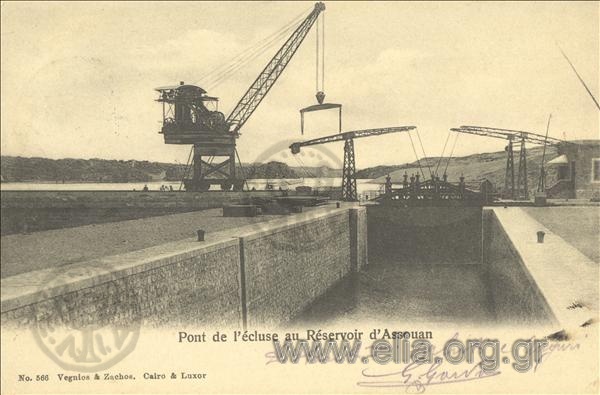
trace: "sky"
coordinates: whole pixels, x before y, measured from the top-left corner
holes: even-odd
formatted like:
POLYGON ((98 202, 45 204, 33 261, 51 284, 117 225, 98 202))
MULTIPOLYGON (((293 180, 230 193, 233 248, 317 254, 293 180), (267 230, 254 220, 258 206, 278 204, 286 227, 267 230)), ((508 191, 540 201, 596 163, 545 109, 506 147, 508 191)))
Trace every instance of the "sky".
MULTIPOLYGON (((440 156, 450 128, 466 124, 522 130, 544 134, 548 117, 552 114, 549 136, 570 139, 599 139, 599 112, 556 46, 561 45, 597 99, 600 95, 599 2, 497 2, 468 3, 444 2, 325 2, 325 101, 343 104, 343 131, 414 124, 420 133, 412 135, 421 156, 417 138, 421 138, 426 155, 440 156)), ((160 131, 162 111, 154 88, 183 82, 203 85, 202 77, 312 9, 314 2, 112 2, 96 3, 46 2, 26 3, 4 2, 1 6, 1 154, 55 158, 83 158, 128 159, 186 163, 189 146, 165 145, 160 131)), ((305 135, 300 134, 299 109, 315 103, 315 31, 314 27, 268 95, 242 129, 237 149, 243 162, 281 160, 290 164, 337 165, 342 162, 342 143, 305 149, 301 158, 291 156, 286 149, 291 142, 337 133, 336 112, 306 114, 305 135)), ((415 161, 415 155, 406 132, 356 140, 357 168, 415 161)), ((281 41, 207 93, 220 98, 220 109, 227 115, 280 46, 281 41)), ((452 153, 456 156, 503 150, 505 141, 461 134, 452 153)))

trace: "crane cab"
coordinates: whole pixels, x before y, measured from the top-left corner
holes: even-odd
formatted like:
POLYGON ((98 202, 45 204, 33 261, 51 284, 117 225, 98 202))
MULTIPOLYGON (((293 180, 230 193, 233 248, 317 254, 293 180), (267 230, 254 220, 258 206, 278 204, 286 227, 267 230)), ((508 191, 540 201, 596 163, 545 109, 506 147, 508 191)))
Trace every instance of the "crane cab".
POLYGON ((208 191, 212 186, 219 185, 222 190, 241 190, 246 179, 236 177, 236 160, 237 156, 235 140, 239 137, 239 130, 252 114, 286 67, 290 60, 325 7, 323 3, 318 2, 310 13, 296 28, 239 101, 227 118, 218 109, 218 98, 206 96, 206 91, 199 87, 181 82, 179 86, 155 88, 159 95, 157 101, 162 103, 163 111, 162 133, 166 144, 183 144, 192 146, 183 182, 187 191, 199 192, 208 191), (187 177, 190 167, 192 172, 191 178, 187 177), (214 157, 225 158, 222 162, 214 157))
POLYGON ((229 133, 224 114, 218 111, 218 98, 207 96, 205 90, 198 86, 180 82, 181 85, 161 87, 155 89, 159 94, 157 101, 163 104, 163 121, 161 130, 166 144, 201 144, 207 147, 216 144, 215 149, 221 144, 229 145, 233 143, 234 136, 229 133))

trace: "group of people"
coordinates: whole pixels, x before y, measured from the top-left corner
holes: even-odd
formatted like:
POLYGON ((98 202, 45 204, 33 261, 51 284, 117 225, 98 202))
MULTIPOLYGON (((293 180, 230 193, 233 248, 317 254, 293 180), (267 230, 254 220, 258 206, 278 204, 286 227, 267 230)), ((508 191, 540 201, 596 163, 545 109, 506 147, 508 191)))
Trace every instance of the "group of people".
MULTIPOLYGON (((161 185, 160 189, 158 189, 162 192, 167 192, 165 191, 171 192, 175 191, 174 190, 172 186, 173 185, 161 185)), ((149 190, 148 186, 149 185, 145 184, 142 190, 142 192, 148 192, 149 190)), ((134 190, 135 192, 135 189, 134 190)))

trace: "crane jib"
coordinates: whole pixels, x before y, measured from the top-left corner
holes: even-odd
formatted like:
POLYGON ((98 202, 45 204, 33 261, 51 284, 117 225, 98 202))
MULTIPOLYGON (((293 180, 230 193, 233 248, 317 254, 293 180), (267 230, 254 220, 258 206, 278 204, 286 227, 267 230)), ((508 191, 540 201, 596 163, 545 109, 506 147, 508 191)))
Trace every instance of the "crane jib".
POLYGON ((301 147, 348 140, 356 138, 360 138, 400 132, 408 132, 417 128, 414 126, 403 126, 399 127, 379 128, 373 129, 359 130, 346 132, 329 136, 322 137, 306 141, 293 143, 289 148, 291 149, 292 153, 297 154, 300 150, 301 147))
POLYGON ((523 140, 535 144, 546 144, 546 143, 554 145, 568 142, 563 140, 545 136, 535 133, 523 131, 507 129, 502 129, 489 127, 473 126, 461 126, 458 128, 451 128, 450 130, 455 132, 492 137, 510 140, 523 140))
POLYGON ((321 12, 325 10, 325 5, 321 2, 317 2, 314 8, 287 40, 266 66, 236 105, 227 119, 227 123, 229 126, 229 131, 237 135, 240 129, 256 109, 283 71, 303 41, 321 12))

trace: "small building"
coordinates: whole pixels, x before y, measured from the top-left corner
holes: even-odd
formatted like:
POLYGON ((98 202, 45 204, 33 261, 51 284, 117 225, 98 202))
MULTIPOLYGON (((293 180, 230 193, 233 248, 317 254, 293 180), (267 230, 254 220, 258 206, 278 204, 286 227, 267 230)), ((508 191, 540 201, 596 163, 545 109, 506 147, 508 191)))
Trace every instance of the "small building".
POLYGON ((593 197, 597 198, 600 197, 600 140, 579 140, 562 143, 557 146, 557 150, 558 156, 547 163, 547 167, 556 166, 555 179, 547 181, 547 187, 546 191, 549 198, 577 198, 588 199, 593 197))

